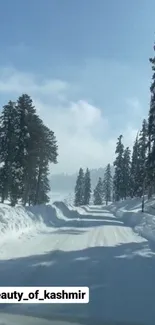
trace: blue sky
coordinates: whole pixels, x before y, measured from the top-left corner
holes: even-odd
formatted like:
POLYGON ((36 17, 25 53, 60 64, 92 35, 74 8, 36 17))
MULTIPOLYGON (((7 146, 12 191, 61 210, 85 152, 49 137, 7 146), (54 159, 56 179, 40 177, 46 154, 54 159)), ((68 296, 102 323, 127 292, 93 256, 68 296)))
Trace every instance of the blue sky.
POLYGON ((0 2, 0 21, 1 39, 0 62, 0 104, 2 105, 9 99, 14 99, 24 92, 30 94, 34 100, 37 110, 47 125, 54 130, 59 144, 59 165, 52 167, 52 172, 73 172, 81 166, 93 168, 102 166, 113 161, 116 139, 122 132, 124 136, 124 144, 131 146, 137 131, 141 126, 142 118, 147 117, 149 106, 149 88, 151 80, 151 69, 148 58, 153 55, 153 43, 155 39, 155 1, 101 0, 6 0, 0 2), (74 159, 69 159, 72 152, 74 159))

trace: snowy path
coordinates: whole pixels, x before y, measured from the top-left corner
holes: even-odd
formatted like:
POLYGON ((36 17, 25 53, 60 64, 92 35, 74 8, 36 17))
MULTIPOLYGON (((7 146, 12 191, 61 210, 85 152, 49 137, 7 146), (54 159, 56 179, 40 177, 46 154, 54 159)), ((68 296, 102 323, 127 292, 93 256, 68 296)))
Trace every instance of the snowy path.
POLYGON ((79 227, 77 227, 77 220, 72 211, 67 215, 66 209, 61 208, 64 219, 73 216, 71 227, 45 228, 42 232, 34 234, 24 235, 20 238, 4 242, 0 247, 0 285, 17 286, 27 285, 30 286, 89 286, 90 290, 90 303, 86 305, 21 305, 11 306, 7 305, 1 308, 2 311, 8 311, 39 316, 48 316, 61 313, 81 316, 86 316, 90 318, 107 320, 140 322, 148 325, 154 323, 155 315, 154 301, 155 295, 155 253, 150 249, 147 241, 133 232, 131 228, 125 226, 120 222, 110 213, 105 209, 101 209, 93 206, 79 210, 80 216, 79 227))

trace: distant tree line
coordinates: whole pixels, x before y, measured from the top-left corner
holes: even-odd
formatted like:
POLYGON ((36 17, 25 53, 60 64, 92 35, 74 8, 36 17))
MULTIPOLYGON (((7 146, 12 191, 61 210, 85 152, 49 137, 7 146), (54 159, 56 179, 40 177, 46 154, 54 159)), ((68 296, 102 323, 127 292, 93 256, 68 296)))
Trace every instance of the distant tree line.
MULTIPOLYGON (((116 201, 123 200, 127 198, 142 197, 147 194, 149 199, 155 192, 155 56, 150 61, 152 68, 153 73, 151 86, 150 88, 151 96, 149 113, 148 120, 144 119, 142 123, 141 130, 137 134, 132 150, 132 152, 129 147, 125 148, 123 142, 123 137, 124 136, 120 135, 117 140, 115 153, 116 157, 114 163, 114 174, 112 178, 111 172, 110 163, 106 168, 103 178, 99 178, 98 182, 93 192, 89 188, 89 192, 93 194, 93 200, 94 204, 99 205, 103 204, 103 199, 107 205, 110 200, 116 201)), ((85 204, 81 200, 77 205, 85 204)), ((80 172, 78 178, 82 178, 80 172)), ((154 48, 155 51, 155 45, 154 48)), ((76 191, 75 194, 76 197, 76 191)))
MULTIPOLYGON (((147 193, 149 197, 155 192, 155 170, 151 167, 150 169, 150 160, 152 162, 155 157, 155 150, 154 152, 154 156, 148 155, 149 142, 148 133, 148 124, 146 120, 143 120, 142 129, 136 137, 133 147, 132 154, 129 148, 130 147, 124 148, 123 142, 122 140, 124 136, 120 135, 117 140, 115 153, 116 157, 114 163, 114 174, 112 178, 111 168, 110 164, 107 165, 103 178, 99 178, 95 188, 92 192, 91 187, 91 180, 89 180, 88 187, 85 186, 84 177, 84 173, 81 167, 79 173, 77 180, 76 189, 78 185, 78 197, 83 197, 84 190, 85 188, 85 196, 87 196, 87 190, 89 194, 87 202, 82 199, 76 201, 77 191, 75 191, 75 201, 76 205, 89 204, 91 196, 95 205, 101 205, 105 201, 107 205, 109 201, 116 201, 123 200, 130 197, 141 197, 147 193)), ((88 176, 90 179, 90 171, 88 176)), ((155 165, 155 159, 154 162, 155 165)))
POLYGON ((27 94, 23 94, 14 102, 10 100, 3 108, 0 118, 0 192, 1 202, 8 200, 10 201, 12 206, 14 206, 19 202, 24 205, 28 204, 33 205, 45 203, 49 201, 48 193, 50 189, 48 177, 49 173, 49 164, 52 163, 57 164, 58 148, 56 138, 53 131, 48 128, 37 114, 31 98, 27 94))
POLYGON ((91 193, 91 187, 90 172, 88 168, 87 167, 85 174, 82 168, 80 168, 76 183, 75 190, 75 206, 86 205, 88 205, 90 201, 91 193))
POLYGON ((98 205, 102 204, 103 200, 105 200, 107 205, 110 200, 111 202, 111 198, 112 192, 111 194, 112 188, 112 178, 110 164, 108 164, 106 169, 105 172, 103 180, 102 179, 101 177, 100 177, 94 190, 92 194, 90 173, 88 167, 85 173, 84 172, 82 168, 80 168, 76 183, 75 190, 75 200, 74 202, 75 206, 88 205, 89 205, 90 201, 92 195, 93 193, 93 204, 98 205))

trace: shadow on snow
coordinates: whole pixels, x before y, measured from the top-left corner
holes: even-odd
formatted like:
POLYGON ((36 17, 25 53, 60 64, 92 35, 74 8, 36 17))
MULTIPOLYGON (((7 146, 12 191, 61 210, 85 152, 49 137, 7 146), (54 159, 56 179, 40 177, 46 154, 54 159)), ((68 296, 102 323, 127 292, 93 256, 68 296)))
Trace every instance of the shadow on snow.
POLYGON ((76 315, 80 317, 89 317, 89 322, 83 321, 84 324, 101 324, 100 321, 114 321, 115 325, 117 321, 124 322, 132 322, 135 324, 145 324, 150 325, 154 324, 155 314, 154 302, 155 292, 155 256, 153 252, 149 251, 147 241, 140 243, 133 243, 123 244, 113 247, 93 247, 82 250, 65 252, 58 250, 39 255, 9 260, 0 261, 0 286, 88 286, 90 289, 90 300, 89 304, 74 304, 70 305, 60 304, 43 304, 39 305, 35 304, 21 305, 12 306, 6 305, 0 305, 1 311, 9 312, 48 318, 52 318, 54 314, 64 315, 63 319, 69 315, 76 317, 76 315), (143 251, 143 256, 138 253, 143 251))
POLYGON ((43 205, 31 207, 26 207, 27 211, 37 218, 42 218, 44 223, 48 227, 60 228, 69 227, 78 227, 85 228, 97 226, 102 226, 106 225, 113 226, 124 226, 122 222, 118 220, 114 217, 97 217, 90 215, 84 215, 80 214, 76 211, 72 210, 69 210, 63 202, 56 202, 53 206, 49 205, 43 205), (55 209, 57 208, 61 211, 62 215, 61 216, 57 215, 60 213, 55 209))

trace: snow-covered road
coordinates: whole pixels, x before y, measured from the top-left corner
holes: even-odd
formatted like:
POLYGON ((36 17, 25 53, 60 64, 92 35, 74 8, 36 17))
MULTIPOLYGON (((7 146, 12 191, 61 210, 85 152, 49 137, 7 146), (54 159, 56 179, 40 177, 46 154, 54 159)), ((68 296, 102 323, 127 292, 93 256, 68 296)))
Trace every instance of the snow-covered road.
POLYGON ((34 233, 24 234, 17 238, 4 241, 0 247, 0 286, 88 286, 90 289, 90 303, 86 305, 29 305, 1 306, 1 310, 7 312, 24 313, 24 314, 48 316, 61 313, 80 316, 88 316, 91 320, 95 318, 95 325, 98 319, 118 321, 125 321, 138 322, 149 325, 154 323, 155 317, 155 310, 154 306, 155 294, 155 254, 150 248, 148 242, 143 238, 134 233, 132 229, 125 226, 112 215, 109 211, 104 208, 90 206, 79 210, 80 214, 73 210, 68 210, 63 204, 58 207, 61 212, 61 218, 69 221, 53 228, 49 227, 45 227, 38 232, 34 233))

